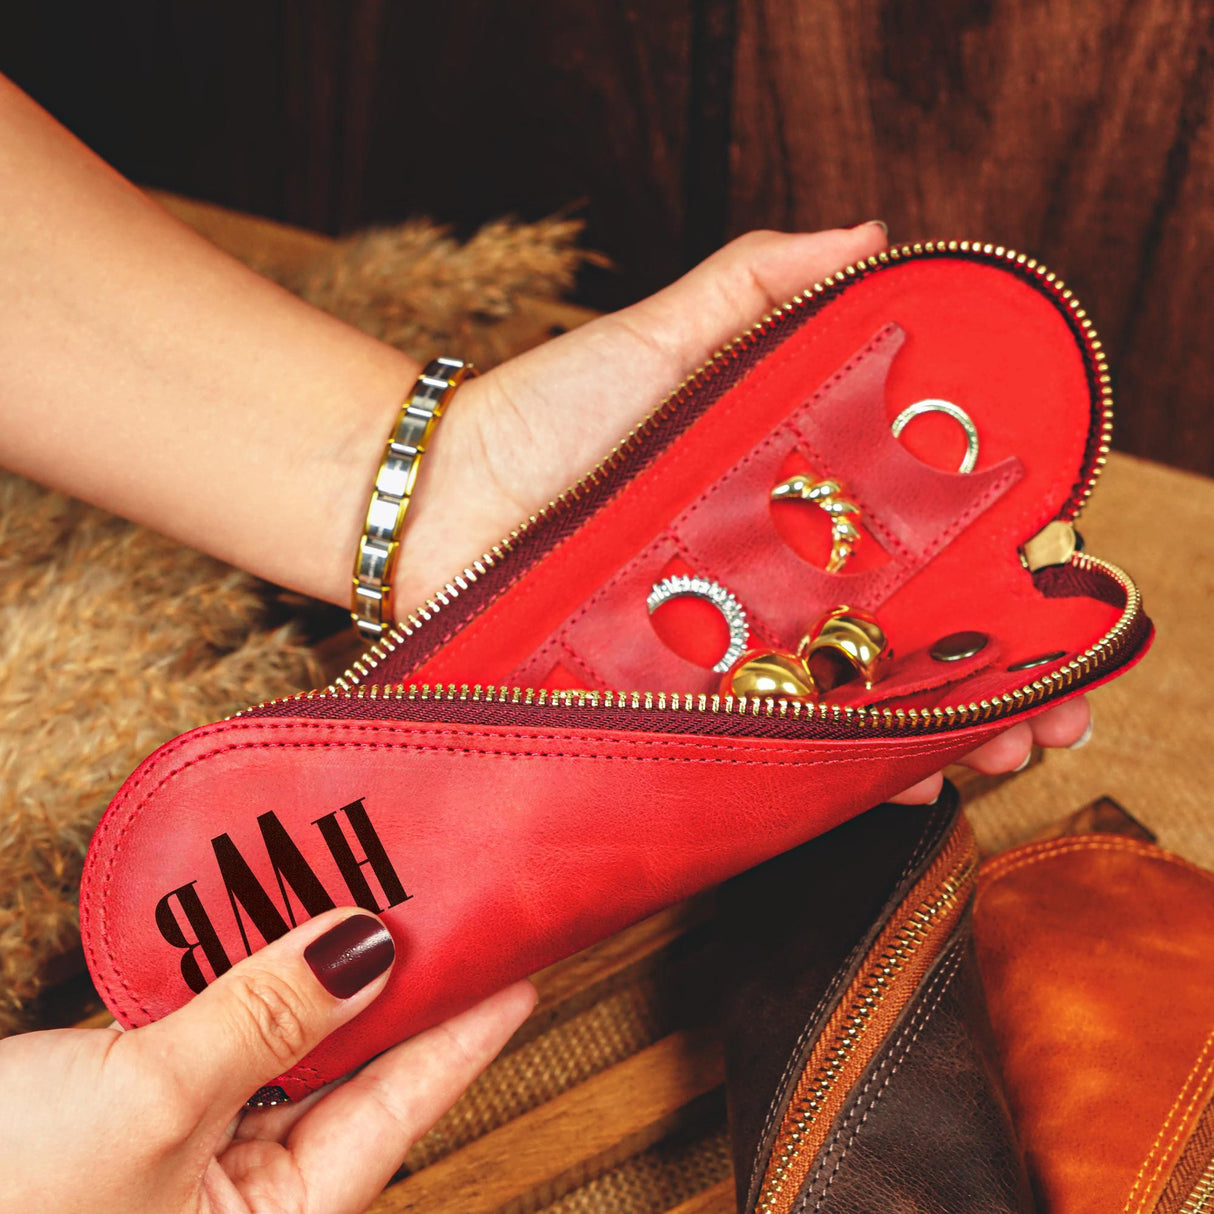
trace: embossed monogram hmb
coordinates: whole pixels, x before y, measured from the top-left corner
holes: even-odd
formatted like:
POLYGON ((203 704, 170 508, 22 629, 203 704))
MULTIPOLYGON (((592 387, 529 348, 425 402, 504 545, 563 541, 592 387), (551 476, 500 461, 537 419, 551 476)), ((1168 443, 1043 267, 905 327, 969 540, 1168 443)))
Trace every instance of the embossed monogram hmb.
MULTIPOLYGON (((272 810, 257 817, 257 824, 282 905, 265 889, 228 832, 211 839, 212 852, 246 956, 253 953, 245 918, 266 943, 283 935, 298 922, 288 887, 303 908, 305 920, 335 906, 334 898, 272 810)), ((354 903, 376 914, 410 899, 360 799, 313 821, 354 903), (359 860, 337 815, 344 814, 364 857, 359 860), (363 871, 367 868, 378 882, 383 899, 382 905, 363 871)), ((233 965, 210 913, 196 889, 197 878, 166 893, 156 904, 154 915, 159 933, 172 948, 183 950, 180 962, 182 977, 191 990, 199 993, 209 982, 197 957, 200 952, 211 970, 213 979, 233 965), (179 914, 194 934, 189 940, 179 914)))

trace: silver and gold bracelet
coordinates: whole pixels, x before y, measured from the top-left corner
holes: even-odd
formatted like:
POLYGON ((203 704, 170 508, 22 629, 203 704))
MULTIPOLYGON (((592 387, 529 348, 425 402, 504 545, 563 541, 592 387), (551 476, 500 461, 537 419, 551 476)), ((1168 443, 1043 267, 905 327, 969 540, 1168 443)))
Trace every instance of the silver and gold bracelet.
POLYGON ((472 364, 454 358, 440 357, 427 364, 404 403, 389 438, 376 476, 355 561, 351 615, 357 631, 366 639, 375 641, 393 626, 393 580, 404 522, 416 482, 421 459, 432 440, 438 422, 460 384, 477 373, 472 364))

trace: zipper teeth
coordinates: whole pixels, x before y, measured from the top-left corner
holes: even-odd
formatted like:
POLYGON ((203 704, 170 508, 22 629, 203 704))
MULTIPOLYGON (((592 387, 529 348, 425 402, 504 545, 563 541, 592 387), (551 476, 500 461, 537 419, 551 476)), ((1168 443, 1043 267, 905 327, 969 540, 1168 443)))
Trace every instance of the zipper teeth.
POLYGON ((809 1092, 785 1113, 784 1125, 792 1125, 778 1157, 774 1152, 755 1207, 759 1214, 776 1214, 790 1169, 799 1155, 808 1132, 815 1127, 847 1061, 864 1037, 865 1029, 910 959, 931 941, 941 921, 967 893, 977 870, 978 859, 972 847, 967 846, 961 860, 952 866, 929 897, 907 916, 886 948, 869 966, 859 984, 858 996, 832 1038, 830 1050, 814 1076, 809 1092))
POLYGON ((1201 1176, 1180 1209, 1179 1214, 1210 1214, 1214 1209, 1214 1159, 1210 1159, 1201 1176))
POLYGON ((1007 264, 1032 275, 1061 300, 1080 331, 1093 364, 1100 397, 1100 419, 1096 453, 1086 479, 1058 517, 1072 521, 1080 515, 1107 461, 1113 428, 1113 404, 1111 379, 1102 344, 1088 315, 1064 281, 1037 260, 1006 246, 966 240, 916 242, 893 247, 835 272, 778 307, 714 353, 629 431, 591 471, 520 525, 443 587, 433 598, 384 635, 330 685, 330 689, 346 690, 361 683, 401 644, 495 566, 537 525, 556 509, 575 502, 613 470, 632 451, 646 429, 669 414, 675 406, 723 364, 735 359, 783 318, 873 270, 919 257, 947 253, 961 253, 1007 264))
MULTIPOLYGON (((257 709, 283 703, 326 698, 350 699, 466 701, 562 708, 605 708, 668 712, 707 712, 746 717, 782 718, 820 724, 849 725, 872 730, 919 730, 968 726, 994 720, 1058 694, 1114 661, 1129 642, 1131 629, 1141 611, 1141 594, 1128 575, 1115 565, 1081 552, 1072 555, 1070 565, 1082 572, 1096 570, 1114 579, 1125 593, 1126 604, 1116 624, 1100 640, 1056 670, 997 697, 941 707, 897 709, 863 706, 858 707, 769 697, 639 691, 550 690, 501 685, 411 684, 381 685, 338 679, 326 688, 271 699, 226 719, 234 719, 257 709)), ((355 663, 364 677, 378 663, 355 663)))

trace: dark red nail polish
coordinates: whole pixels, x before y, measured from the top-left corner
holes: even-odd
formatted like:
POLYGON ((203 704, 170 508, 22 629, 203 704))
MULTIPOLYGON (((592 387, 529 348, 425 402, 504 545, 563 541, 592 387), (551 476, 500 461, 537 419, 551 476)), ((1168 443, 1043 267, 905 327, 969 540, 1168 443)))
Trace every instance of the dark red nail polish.
POLYGON ((368 915, 356 914, 347 918, 309 944, 304 951, 304 958, 322 986, 336 998, 349 998, 387 970, 395 956, 395 948, 390 932, 378 920, 368 915))

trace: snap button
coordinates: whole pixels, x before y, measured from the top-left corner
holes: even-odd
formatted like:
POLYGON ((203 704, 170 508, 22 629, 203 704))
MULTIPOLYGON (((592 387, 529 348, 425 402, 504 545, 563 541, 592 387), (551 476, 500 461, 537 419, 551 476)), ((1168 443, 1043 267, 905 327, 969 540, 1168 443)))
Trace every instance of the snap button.
POLYGON ((1011 664, 1006 668, 1010 672, 1017 672, 1051 663, 1066 656, 1066 651, 1054 651, 1011 664))
POLYGON ((960 631, 946 636, 937 640, 930 650, 930 656, 937 661, 950 662, 962 660, 976 655, 986 647, 990 639, 987 634, 977 631, 960 631))

